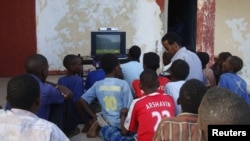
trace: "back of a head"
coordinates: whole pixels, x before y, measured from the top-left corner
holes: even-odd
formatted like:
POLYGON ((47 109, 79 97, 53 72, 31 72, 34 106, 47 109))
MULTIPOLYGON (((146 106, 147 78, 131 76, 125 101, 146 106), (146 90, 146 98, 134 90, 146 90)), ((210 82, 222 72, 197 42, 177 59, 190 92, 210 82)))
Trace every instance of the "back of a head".
POLYGON ((31 74, 38 75, 44 70, 44 68, 48 67, 48 62, 47 60, 43 55, 39 54, 33 54, 31 55, 26 58, 25 65, 26 72, 31 74))
POLYGON ((116 55, 109 53, 108 54, 104 54, 101 59, 101 67, 104 71, 107 75, 108 74, 112 72, 115 68, 115 67, 119 65, 119 61, 116 55))
POLYGON ((171 45, 175 42, 181 47, 182 46, 181 42, 181 38, 180 37, 177 33, 173 32, 167 32, 162 38, 161 40, 162 42, 166 40, 167 40, 170 45, 171 45))
POLYGON ((187 62, 183 60, 179 59, 178 59, 174 61, 169 69, 171 75, 171 79, 174 79, 172 78, 173 76, 175 80, 185 80, 187 77, 189 73, 189 66, 187 62))
POLYGON ((80 57, 78 56, 73 54, 69 54, 65 56, 63 60, 63 64, 66 69, 69 70, 70 70, 70 66, 75 64, 76 63, 78 58, 80 57))
POLYGON ((219 52, 218 59, 218 60, 225 61, 227 58, 228 57, 233 55, 229 52, 221 52, 220 54, 219 52))
POLYGON ((233 72, 237 73, 237 72, 241 70, 243 66, 243 62, 242 59, 237 56, 230 56, 230 63, 233 68, 233 72))
POLYGON ((139 61, 139 59, 141 55, 141 50, 139 46, 135 45, 133 45, 129 50, 129 52, 128 53, 131 59, 131 60, 135 60, 139 61))
POLYGON ((144 69, 142 73, 140 75, 140 81, 142 88, 142 89, 146 89, 157 90, 158 86, 159 88, 158 76, 156 72, 157 71, 155 71, 151 69, 144 69))
POLYGON ((229 90, 222 88, 218 87, 214 87, 209 89, 203 98, 202 102, 201 102, 199 110, 199 114, 201 121, 202 122, 207 125, 210 124, 250 124, 250 108, 248 104, 243 99, 233 92, 229 90))
POLYGON ((159 68, 160 64, 160 59, 159 55, 154 52, 146 52, 148 53, 144 53, 143 60, 143 64, 145 69, 151 69, 155 71, 159 68))
POLYGON ((24 74, 26 75, 19 75, 14 77, 10 79, 7 85, 7 100, 10 104, 12 108, 24 109, 25 110, 30 110, 36 99, 38 99, 40 96, 40 88, 38 83, 36 79, 32 76, 28 74, 24 74))
POLYGON ((180 93, 178 102, 181 104, 182 110, 182 112, 187 112, 191 113, 198 114, 198 109, 202 99, 205 94, 207 90, 207 88, 204 84, 204 83, 196 79, 190 79, 185 82, 180 89, 180 93))
POLYGON ((197 56, 200 58, 202 65, 202 69, 206 68, 206 66, 208 63, 210 59, 210 57, 208 53, 206 52, 197 52, 197 56))

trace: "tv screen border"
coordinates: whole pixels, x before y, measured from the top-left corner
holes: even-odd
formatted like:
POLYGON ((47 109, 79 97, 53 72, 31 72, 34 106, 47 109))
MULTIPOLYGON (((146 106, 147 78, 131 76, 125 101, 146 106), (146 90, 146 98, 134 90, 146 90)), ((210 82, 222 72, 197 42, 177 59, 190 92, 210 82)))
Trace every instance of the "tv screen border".
POLYGON ((116 54, 118 58, 125 58, 127 57, 126 52, 126 32, 124 31, 92 31, 91 34, 91 55, 92 59, 96 54, 97 56, 96 49, 96 36, 99 35, 120 35, 120 54, 116 54))

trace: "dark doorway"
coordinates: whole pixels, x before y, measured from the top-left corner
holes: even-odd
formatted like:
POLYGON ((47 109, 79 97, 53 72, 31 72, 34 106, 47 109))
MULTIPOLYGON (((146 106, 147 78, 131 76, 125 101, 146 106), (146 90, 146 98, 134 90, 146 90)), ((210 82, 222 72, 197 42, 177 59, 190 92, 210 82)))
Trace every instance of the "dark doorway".
POLYGON ((182 46, 184 46, 188 49, 192 51, 195 51, 196 49, 196 26, 197 4, 197 0, 169 0, 168 11, 168 32, 170 31, 174 31, 178 33, 181 37, 182 41, 182 46))

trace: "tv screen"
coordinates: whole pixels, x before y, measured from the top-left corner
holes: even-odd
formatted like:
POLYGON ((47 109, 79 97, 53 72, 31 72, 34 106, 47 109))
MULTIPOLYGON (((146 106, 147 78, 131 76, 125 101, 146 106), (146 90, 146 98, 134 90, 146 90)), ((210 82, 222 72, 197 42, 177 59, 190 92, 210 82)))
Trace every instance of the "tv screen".
POLYGON ((101 31, 99 32, 91 32, 91 57, 93 57, 96 55, 100 55, 108 53, 111 53, 117 55, 118 58, 125 58, 126 56, 126 34, 125 32, 117 31, 104 31, 106 32, 101 31))

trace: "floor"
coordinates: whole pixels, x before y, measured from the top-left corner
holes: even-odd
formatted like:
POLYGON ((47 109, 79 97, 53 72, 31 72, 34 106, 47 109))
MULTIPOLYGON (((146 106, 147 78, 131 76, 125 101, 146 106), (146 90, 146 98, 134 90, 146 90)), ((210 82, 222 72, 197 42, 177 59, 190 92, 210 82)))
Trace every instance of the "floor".
MULTIPOLYGON (((7 84, 10 79, 11 78, 0 78, 0 105, 4 107, 5 104, 6 106, 6 98, 7 88, 7 84)), ((87 139, 86 134, 81 133, 77 135, 71 138, 70 137, 70 141, 100 141, 102 140, 98 137, 94 138, 88 138, 87 139)), ((56 83, 57 81, 60 76, 61 75, 51 75, 46 79, 49 81, 54 82, 56 83)), ((79 125, 79 128, 82 128, 83 125, 79 125)))

